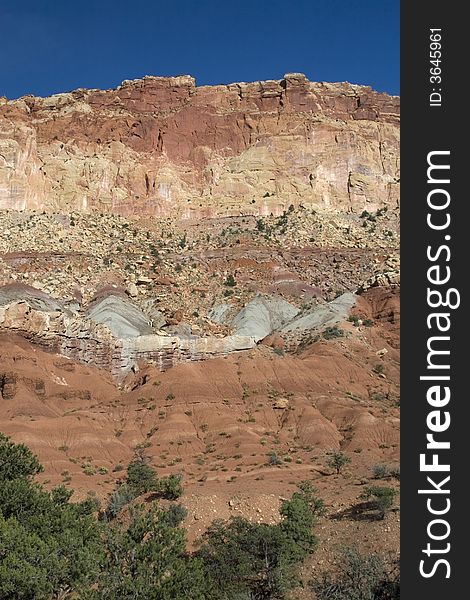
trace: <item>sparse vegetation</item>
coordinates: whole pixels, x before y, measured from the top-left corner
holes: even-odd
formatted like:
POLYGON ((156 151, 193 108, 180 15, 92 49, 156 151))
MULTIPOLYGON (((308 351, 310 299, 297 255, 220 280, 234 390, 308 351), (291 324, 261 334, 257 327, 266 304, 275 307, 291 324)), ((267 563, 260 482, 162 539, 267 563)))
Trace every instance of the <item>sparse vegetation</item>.
POLYGON ((360 317, 357 315, 351 315, 348 317, 348 321, 354 323, 352 324, 356 327, 358 327, 361 321, 360 317))
POLYGON ((268 456, 268 464, 272 466, 274 466, 281 465, 283 461, 282 460, 277 454, 276 452, 270 452, 268 456))
POLYGON ((374 486, 367 486, 361 496, 361 498, 368 500, 371 508, 377 511, 377 514, 380 519, 384 519, 386 515, 392 507, 396 496, 399 492, 395 489, 390 487, 374 486))
POLYGON ((345 336, 344 335, 344 331, 337 326, 335 325, 324 330, 322 334, 324 339, 329 340, 337 338, 345 336))
POLYGON ((127 486, 134 492, 136 496, 145 493, 156 490, 157 484, 157 476, 155 470, 151 467, 141 458, 136 458, 127 466, 127 486))
POLYGON ((351 458, 342 452, 333 452, 330 456, 327 461, 327 465, 331 468, 335 470, 338 475, 342 471, 343 467, 351 462, 351 458))
POLYGON ((353 548, 344 548, 340 554, 339 567, 335 576, 326 573, 314 579, 310 584, 311 589, 315 592, 317 600, 400 600, 400 590, 397 566, 388 567, 383 557, 375 554, 369 555, 363 555, 353 548))
POLYGON ((231 274, 229 274, 226 279, 224 283, 225 286, 232 287, 234 287, 238 284, 237 283, 233 275, 231 274))
MULTIPOLYGON (((325 510, 311 482, 303 482, 291 498, 282 503, 279 523, 274 525, 251 523, 240 517, 214 522, 203 536, 196 553, 189 555, 182 523, 188 513, 180 504, 171 504, 165 511, 154 504, 147 507, 137 503, 137 494, 155 484, 156 474, 143 460, 134 460, 128 465, 127 480, 111 496, 100 521, 95 515, 100 506, 92 495, 80 503, 70 503, 73 491, 61 486, 48 492, 31 480, 41 469, 41 465, 25 446, 14 444, 3 434, 0 441, 0 598, 15 600, 50 600, 67 596, 103 600, 110 598, 176 600, 224 600, 228 598, 269 598, 283 600, 300 581, 299 570, 304 559, 315 550, 316 539, 312 531, 317 519, 325 510), (128 516, 124 521, 115 518, 128 506, 128 516), (10 458, 17 471, 10 470, 10 458)), ((182 491, 180 476, 158 479, 167 497, 179 495, 182 491)))

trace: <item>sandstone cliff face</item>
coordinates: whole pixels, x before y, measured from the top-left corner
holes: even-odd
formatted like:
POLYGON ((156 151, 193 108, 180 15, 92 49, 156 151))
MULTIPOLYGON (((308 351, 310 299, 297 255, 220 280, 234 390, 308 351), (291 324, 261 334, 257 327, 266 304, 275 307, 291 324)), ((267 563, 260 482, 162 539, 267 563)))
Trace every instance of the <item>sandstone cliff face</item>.
POLYGON ((300 74, 287 74, 283 80, 196 87, 194 79, 188 76, 169 78, 151 77, 125 82, 115 90, 78 90, 45 98, 27 97, 14 101, 0 100, 0 208, 20 210, 91 210, 124 214, 172 215, 185 218, 222 215, 279 213, 293 203, 347 211, 375 210, 379 206, 397 207, 399 194, 399 98, 373 92, 370 88, 344 83, 312 83, 300 74))

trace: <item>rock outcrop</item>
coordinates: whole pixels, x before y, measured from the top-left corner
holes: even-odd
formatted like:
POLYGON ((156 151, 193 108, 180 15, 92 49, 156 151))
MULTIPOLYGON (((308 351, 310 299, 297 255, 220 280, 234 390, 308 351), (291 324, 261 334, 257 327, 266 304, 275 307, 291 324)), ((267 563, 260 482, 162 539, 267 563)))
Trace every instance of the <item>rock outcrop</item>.
POLYGON ((274 297, 258 295, 235 314, 232 314, 230 305, 224 304, 218 305, 213 308, 209 315, 215 322, 232 327, 234 331, 235 335, 247 336, 251 337, 258 342, 275 331, 298 315, 299 310, 294 306, 280 297, 274 297))
POLYGON ((118 88, 106 91, 82 89, 45 98, 28 96, 12 101, 0 98, 0 208, 55 211, 90 210, 128 215, 143 214, 195 217, 243 214, 267 215, 280 213, 293 203, 346 211, 376 210, 380 206, 397 207, 399 194, 399 98, 375 92, 371 88, 345 83, 313 83, 300 74, 286 74, 282 80, 197 87, 192 77, 150 77, 122 83, 118 88))
POLYGON ((61 302, 40 291, 28 286, 14 284, 0 288, 0 332, 20 335, 42 348, 110 372, 117 381, 122 381, 130 371, 139 369, 139 365, 152 364, 162 371, 183 362, 204 360, 254 348, 258 342, 275 332, 286 334, 322 331, 324 327, 338 323, 346 318, 350 309, 356 304, 356 295, 348 293, 327 304, 303 312, 281 298, 258 295, 235 315, 227 311, 228 305, 222 305, 212 310, 212 318, 233 329, 231 334, 222 337, 193 335, 190 326, 171 327, 166 331, 155 332, 144 312, 130 300, 114 292, 97 298, 83 311, 71 310, 66 302, 61 302))
POLYGON ((323 306, 316 307, 307 311, 283 326, 281 330, 284 333, 299 331, 306 331, 310 330, 317 331, 325 327, 333 326, 346 319, 350 310, 354 307, 357 301, 357 296, 352 293, 348 292, 343 294, 334 300, 323 306))
POLYGON ((182 362, 204 360, 255 347, 255 340, 247 335, 237 335, 222 337, 188 335, 153 334, 151 325, 137 306, 115 295, 106 296, 95 302, 82 314, 68 310, 66 306, 43 293, 28 286, 12 285, 0 289, 0 332, 18 334, 44 349, 108 371, 120 382, 129 371, 138 369, 140 363, 153 364, 163 371, 182 362))
POLYGON ((149 321, 142 312, 134 305, 113 293, 93 303, 87 310, 87 317, 97 323, 102 323, 118 338, 131 338, 143 335, 148 335, 152 333, 152 328, 149 321))

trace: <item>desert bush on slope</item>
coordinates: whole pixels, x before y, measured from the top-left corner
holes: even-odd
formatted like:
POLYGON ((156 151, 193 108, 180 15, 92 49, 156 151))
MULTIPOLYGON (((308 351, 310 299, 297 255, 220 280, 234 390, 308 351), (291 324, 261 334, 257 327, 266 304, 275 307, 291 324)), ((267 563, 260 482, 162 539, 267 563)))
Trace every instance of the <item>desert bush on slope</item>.
POLYGON ((139 493, 156 492, 157 496, 173 499, 182 494, 181 478, 176 476, 159 479, 151 467, 137 463, 129 465, 126 481, 112 495, 103 519, 97 519, 98 503, 91 498, 77 503, 71 502, 72 491, 60 486, 48 492, 32 479, 42 468, 36 457, 23 444, 16 444, 0 433, 0 600, 46 600, 70 598, 88 600, 254 600, 285 599, 290 590, 299 583, 299 569, 305 557, 314 551, 317 541, 312 531, 317 518, 325 509, 309 481, 302 483, 292 497, 281 505, 281 521, 276 525, 253 524, 241 518, 214 522, 202 539, 198 551, 192 554, 188 553, 185 530, 179 525, 186 515, 184 507, 172 504, 166 512, 155 503, 149 508, 136 503, 139 493), (123 507, 129 505, 128 519, 116 519, 123 507))

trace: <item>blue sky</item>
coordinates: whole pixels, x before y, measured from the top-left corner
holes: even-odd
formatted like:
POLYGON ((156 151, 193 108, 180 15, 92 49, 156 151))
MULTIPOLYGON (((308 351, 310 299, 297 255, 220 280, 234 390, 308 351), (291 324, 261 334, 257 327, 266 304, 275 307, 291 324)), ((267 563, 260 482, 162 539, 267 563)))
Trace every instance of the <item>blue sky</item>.
POLYGON ((224 0, 25 0, 19 2, 0 0, 0 20, 2 32, 0 55, 0 94, 12 98, 30 93, 43 96, 80 87, 105 88, 115 87, 123 80, 149 75, 193 74, 198 85, 281 78, 288 71, 304 72, 311 81, 346 81, 369 85, 380 91, 399 94, 399 0, 238 0, 231 2, 224 0))

